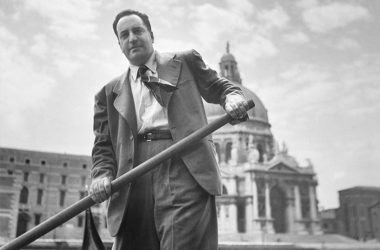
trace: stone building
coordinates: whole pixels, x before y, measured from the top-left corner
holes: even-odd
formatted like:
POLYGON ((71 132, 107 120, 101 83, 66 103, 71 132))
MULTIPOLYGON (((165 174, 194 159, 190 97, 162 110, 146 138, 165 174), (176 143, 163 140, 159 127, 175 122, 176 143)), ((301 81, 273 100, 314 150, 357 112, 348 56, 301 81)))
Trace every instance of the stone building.
MULTIPOLYGON (((31 151, 6 148, 0 148, 0 237, 5 243, 8 239, 12 239, 37 225, 41 222, 54 215, 86 195, 86 186, 89 180, 89 169, 91 166, 91 160, 89 156, 62 154, 31 151)), ((44 236, 42 238, 65 239, 70 239, 72 238, 81 239, 83 235, 84 219, 84 212, 82 214, 70 220, 44 236)), ((92 209, 93 213, 101 232, 105 231, 104 209, 104 205, 97 206, 92 209)))
MULTIPOLYGON (((219 63, 221 76, 225 77, 241 87, 246 97, 255 101, 255 108, 249 111, 250 120, 234 126, 229 124, 214 132, 213 137, 217 156, 221 169, 223 180, 223 196, 217 198, 219 222, 219 229, 221 233, 248 233, 253 232, 305 234, 321 234, 317 208, 317 197, 316 193, 317 179, 311 163, 306 166, 301 166, 293 157, 288 154, 288 150, 285 145, 280 149, 272 134, 267 110, 258 96, 243 85, 235 58, 230 52, 229 46, 227 42, 227 48, 219 63)), ((205 103, 207 115, 210 121, 224 114, 224 110, 220 106, 205 103)))
POLYGON ((320 215, 321 227, 324 234, 337 234, 339 231, 339 224, 337 219, 339 210, 335 208, 331 209, 325 209, 320 211, 319 213, 320 215))
MULTIPOLYGON (((227 44, 227 49, 220 62, 220 72, 222 76, 228 78, 243 89, 245 96, 255 102, 256 107, 249 111, 250 120, 234 126, 227 125, 213 133, 217 158, 219 162, 223 180, 223 195, 217 198, 219 229, 220 233, 232 234, 241 233, 271 233, 316 234, 320 233, 319 220, 317 211, 316 176, 312 165, 302 166, 289 154, 285 145, 280 148, 273 137, 266 108, 258 96, 243 85, 235 58, 230 52, 227 44)), ((83 156, 0 148, 0 238, 13 238, 67 207, 84 196, 91 166, 90 156, 83 156)), ((82 239, 84 216, 81 214, 44 236, 44 238, 69 239, 82 239)), ((110 239, 106 229, 105 212, 105 204, 93 208, 102 239, 110 239)), ((210 121, 224 114, 224 110, 219 105, 205 104, 206 112, 210 121)))
POLYGON ((380 201, 379 201, 374 204, 370 206, 369 205, 368 211, 369 209, 369 228, 371 232, 371 236, 378 241, 380 241, 380 201))
POLYGON ((373 187, 357 186, 355 187, 349 188, 339 191, 339 202, 340 204, 338 216, 338 221, 340 225, 339 233, 360 240, 366 240, 375 238, 380 240, 380 187, 373 187))

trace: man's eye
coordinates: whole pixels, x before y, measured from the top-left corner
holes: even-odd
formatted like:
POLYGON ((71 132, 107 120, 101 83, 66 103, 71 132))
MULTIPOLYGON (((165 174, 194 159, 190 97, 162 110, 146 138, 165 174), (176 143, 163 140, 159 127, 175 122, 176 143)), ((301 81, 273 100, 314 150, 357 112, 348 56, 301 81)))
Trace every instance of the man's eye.
POLYGON ((139 35, 143 33, 143 29, 135 29, 134 32, 134 34, 139 35))
POLYGON ((122 33, 120 36, 120 38, 125 39, 127 38, 129 34, 125 32, 126 33, 122 33))

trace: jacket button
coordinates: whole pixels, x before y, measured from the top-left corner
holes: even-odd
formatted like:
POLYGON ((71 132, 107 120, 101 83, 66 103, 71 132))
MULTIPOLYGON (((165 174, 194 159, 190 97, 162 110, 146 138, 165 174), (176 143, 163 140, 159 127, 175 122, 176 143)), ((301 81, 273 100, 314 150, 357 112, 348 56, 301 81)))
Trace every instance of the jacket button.
POLYGON ((128 162, 129 164, 133 162, 131 157, 129 160, 128 158, 128 162))

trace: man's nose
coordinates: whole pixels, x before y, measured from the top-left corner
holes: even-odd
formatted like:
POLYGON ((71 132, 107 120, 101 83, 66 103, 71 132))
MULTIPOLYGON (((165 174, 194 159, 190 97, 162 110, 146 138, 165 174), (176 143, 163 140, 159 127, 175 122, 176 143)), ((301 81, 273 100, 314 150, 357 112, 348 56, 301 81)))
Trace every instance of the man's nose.
POLYGON ((129 36, 129 41, 132 42, 133 42, 137 40, 137 36, 131 32, 131 34, 129 36))

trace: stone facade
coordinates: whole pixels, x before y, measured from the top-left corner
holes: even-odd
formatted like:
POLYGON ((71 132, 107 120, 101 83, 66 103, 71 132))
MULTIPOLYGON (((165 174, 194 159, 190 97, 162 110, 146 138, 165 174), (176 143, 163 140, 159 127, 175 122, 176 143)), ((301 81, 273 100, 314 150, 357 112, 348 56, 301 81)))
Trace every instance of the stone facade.
MULTIPOLYGON (((316 191, 317 182, 316 175, 310 162, 306 166, 302 166, 289 154, 286 145, 279 147, 271 132, 271 126, 268 119, 268 113, 264 105, 257 95, 245 87, 242 82, 235 57, 230 53, 229 44, 227 44, 226 52, 222 57, 220 63, 220 74, 241 87, 247 99, 252 99, 255 103, 255 108, 249 111, 250 120, 237 125, 227 125, 216 131, 213 135, 217 158, 220 164, 223 181, 224 195, 217 198, 219 225, 219 232, 224 233, 280 233, 303 234, 320 234, 321 230, 317 207, 318 203, 316 191)), ((224 114, 224 110, 220 106, 205 103, 207 115, 210 121, 224 114)))
MULTIPOLYGON (((89 170, 91 166, 91 157, 85 156, 40 152, 5 148, 0 148, 0 236, 3 241, 18 236, 74 203, 86 195, 86 186, 89 181, 89 170)), ((81 239, 83 235, 84 219, 84 212, 54 230, 46 234, 43 238, 61 239, 81 239)), ((107 233, 101 228, 105 228, 104 204, 97 206, 92 209, 99 226, 101 234, 107 233)))
POLYGON ((321 226, 324 234, 335 234, 339 232, 339 225, 337 219, 338 213, 338 209, 324 209, 326 210, 321 210, 320 213, 321 226))
POLYGON ((375 238, 380 240, 380 187, 370 187, 358 186, 339 191, 339 200, 340 204, 338 216, 338 222, 340 225, 339 232, 344 235, 361 240, 366 240, 375 238))

